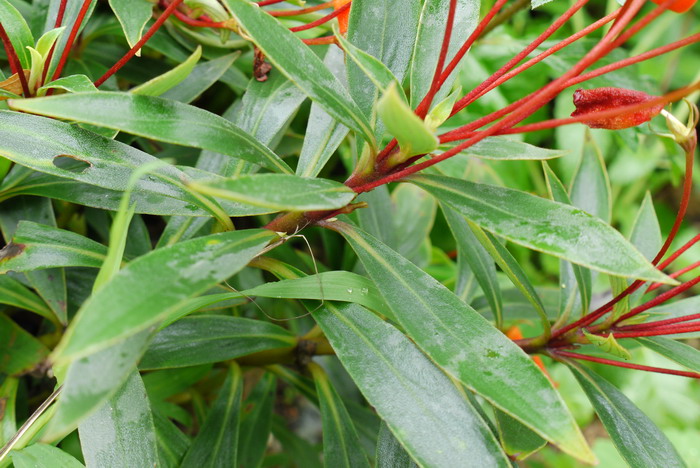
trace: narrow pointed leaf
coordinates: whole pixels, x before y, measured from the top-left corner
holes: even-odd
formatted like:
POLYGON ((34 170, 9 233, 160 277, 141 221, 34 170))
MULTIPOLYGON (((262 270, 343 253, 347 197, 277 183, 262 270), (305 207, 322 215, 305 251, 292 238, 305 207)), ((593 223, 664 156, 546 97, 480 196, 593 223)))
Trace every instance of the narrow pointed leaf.
POLYGON ((292 173, 291 169, 274 153, 252 137, 224 118, 199 108, 171 100, 150 96, 111 92, 70 94, 27 100, 12 100, 10 105, 14 109, 56 118, 68 119, 121 131, 170 143, 210 150, 255 163, 277 172, 292 173))
POLYGON ((458 466, 462 467, 509 466, 507 459, 484 422, 448 377, 405 336, 395 328, 360 306, 352 304, 338 305, 329 303, 312 314, 326 335, 340 360, 366 398, 412 457, 423 466, 458 466))
POLYGON ((344 404, 325 373, 318 364, 311 364, 310 369, 315 381, 320 404, 323 432, 324 466, 331 468, 342 467, 352 468, 371 467, 362 449, 356 430, 344 404))
POLYGON ((606 380, 584 367, 576 363, 568 362, 569 367, 588 397, 616 447, 627 463, 633 467, 652 467, 665 468, 686 466, 671 443, 659 428, 621 392, 606 380))
POLYGON ((326 111, 348 127, 356 131, 367 141, 375 145, 373 134, 367 121, 341 84, 319 58, 290 31, 262 9, 246 0, 225 0, 236 21, 244 28, 255 43, 275 67, 299 87, 314 101, 319 103, 326 111))
POLYGON ((162 330, 156 335, 140 364, 140 369, 150 369, 191 366, 200 364, 224 361, 266 350, 290 348, 296 344, 296 338, 293 334, 278 326, 267 322, 236 317, 198 315, 181 319, 162 330))
POLYGON ((64 451, 54 446, 43 444, 33 444, 21 450, 12 452, 12 461, 15 468, 84 468, 84 465, 64 451))
POLYGON ((417 466, 410 456, 405 450, 399 441, 394 436, 386 423, 382 423, 379 432, 376 450, 376 464, 377 468, 417 468, 417 466))
POLYGON ((153 416, 157 442, 160 463, 159 468, 180 468, 180 463, 188 449, 191 442, 189 438, 172 422, 169 419, 158 412, 154 412, 153 416))
POLYGON ((610 183, 603 157, 595 141, 588 130, 587 131, 580 162, 572 181, 570 195, 573 205, 609 223, 611 219, 612 208, 610 183))
MULTIPOLYGON (((141 38, 145 26, 153 14, 153 4, 147 0, 109 0, 109 5, 120 23, 129 46, 133 47, 141 38)), ((140 50, 136 55, 140 55, 140 50)))
POLYGON ((108 283, 88 299, 79 310, 55 352, 56 361, 73 360, 97 351, 153 325, 163 319, 185 299, 196 296, 236 273, 250 261, 276 235, 267 230, 246 230, 224 233, 198 238, 154 251, 135 260, 122 270, 108 283))
POLYGON ((48 354, 48 348, 41 342, 18 325, 4 314, 0 312, 0 372, 7 375, 21 374, 30 371, 46 358, 48 354))
POLYGON ((673 281, 657 270, 617 231, 601 220, 575 208, 516 190, 439 176, 421 175, 412 176, 410 180, 453 207, 464 216, 484 229, 521 245, 577 263, 612 275, 652 280, 666 283, 673 281))
POLYGON ((571 455, 590 461, 593 457, 571 415, 551 383, 523 351, 459 298, 429 275, 369 235, 343 224, 338 229, 358 255, 370 277, 382 284, 381 292, 399 322, 416 344, 447 372, 483 397, 571 455))
POLYGON ((209 182, 205 181, 199 181, 191 184, 192 189, 204 194, 249 205, 277 211, 308 211, 340 208, 348 204, 356 195, 351 189, 341 183, 325 179, 307 178, 283 174, 256 174, 242 176, 230 179, 221 179, 209 182))
POLYGON ((143 382, 138 372, 133 372, 121 389, 96 412, 83 422, 79 428, 81 446, 87 466, 119 468, 150 467, 157 466, 158 458, 155 431, 150 405, 143 382))
MULTIPOLYGON (((201 57, 201 46, 198 46, 195 50, 186 60, 179 64, 171 70, 144 83, 130 90, 131 93, 135 94, 153 96, 159 96, 181 83, 192 71, 201 57)), ((144 1, 146 0, 137 0, 137 2, 144 1)), ((149 8, 153 8, 149 3, 149 8)))
POLYGON ((496 410, 495 412, 498 429, 499 437, 506 453, 514 457, 518 460, 522 460, 544 447, 547 442, 538 435, 522 424, 518 421, 512 418, 506 413, 496 410))
POLYGON ((241 370, 234 362, 231 366, 221 390, 199 432, 189 448, 181 464, 181 468, 228 468, 236 465, 238 446, 239 421, 241 406, 241 399, 243 388, 243 382, 241 370))
POLYGON ((661 336, 654 337, 641 337, 634 339, 646 347, 696 372, 700 372, 700 350, 685 343, 661 336))
POLYGON ((464 218, 447 205, 441 205, 443 212, 457 244, 458 253, 469 266, 480 286, 495 318, 500 322, 502 321, 503 311, 500 288, 497 280, 494 262, 472 232, 464 218))
POLYGON ((31 291, 19 281, 7 275, 2 275, 0 278, 0 304, 4 304, 34 312, 50 320, 55 320, 53 313, 41 298, 31 291))
POLYGON ((254 467, 259 466, 264 454, 272 425, 273 407, 275 396, 276 378, 271 373, 266 373, 243 403, 243 410, 241 416, 237 457, 238 467, 254 467))
POLYGON ((23 17, 10 1, 6 0, 0 0, 0 21, 5 29, 13 48, 17 55, 23 69, 29 69, 31 63, 30 54, 26 47, 34 47, 34 39, 28 25, 23 17))
POLYGON ((20 221, 11 242, 0 251, 0 274, 10 271, 20 272, 59 267, 76 266, 99 268, 106 256, 107 248, 103 245, 73 232, 28 221, 20 221))

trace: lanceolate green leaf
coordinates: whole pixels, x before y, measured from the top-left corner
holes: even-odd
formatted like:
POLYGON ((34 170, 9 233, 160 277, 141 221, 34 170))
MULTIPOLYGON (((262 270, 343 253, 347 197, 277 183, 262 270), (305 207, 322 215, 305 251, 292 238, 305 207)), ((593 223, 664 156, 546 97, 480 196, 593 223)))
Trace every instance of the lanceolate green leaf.
POLYGON ((227 0, 226 3, 237 21, 248 33, 252 39, 279 71, 284 74, 299 87, 313 100, 323 106, 326 111, 348 127, 356 131, 367 141, 376 146, 373 134, 367 121, 342 85, 318 57, 291 32, 259 7, 244 0, 227 0))
POLYGON ((458 252, 468 264, 480 286, 495 318, 498 322, 502 322, 503 308, 500 289, 496 275, 496 269, 493 261, 475 237, 466 221, 449 206, 440 205, 457 244, 458 252))
POLYGON ((240 56, 240 52, 239 51, 205 62, 201 62, 197 64, 185 79, 177 85, 166 92, 161 97, 171 99, 186 103, 192 102, 219 80, 224 81, 227 71, 235 70, 231 66, 236 59, 240 56))
POLYGON ((368 401, 413 458, 423 466, 449 466, 472 467, 495 466, 508 467, 509 463, 485 423, 469 404, 451 380, 402 333, 359 305, 335 305, 330 303, 312 314, 331 343, 338 357, 368 401))
POLYGON ((621 392, 606 380, 584 367, 576 363, 569 362, 569 367, 588 397, 616 447, 627 463, 633 467, 652 467, 665 468, 686 466, 668 439, 654 423, 621 392))
MULTIPOLYGON (((160 96, 170 89, 181 83, 192 71, 201 57, 201 46, 198 46, 195 50, 186 60, 179 64, 171 70, 144 83, 130 90, 131 93, 152 96, 160 96)), ((137 3, 142 1, 147 4, 146 0, 137 0, 137 3)), ((149 9, 152 9, 152 5, 149 4, 149 9)), ((129 2, 132 0, 126 0, 129 2)))
POLYGON ((84 421, 79 428, 81 446, 87 466, 100 466, 118 468, 146 467, 157 466, 158 458, 155 431, 150 405, 143 382, 138 372, 133 372, 121 389, 96 412, 84 421))
POLYGON ((28 221, 20 221, 11 242, 0 251, 0 274, 10 271, 22 272, 57 267, 78 266, 99 268, 104 260, 107 250, 104 245, 70 231, 28 221))
POLYGON ((382 423, 380 429, 377 442, 376 453, 376 464, 377 468, 417 468, 417 466, 410 457, 398 440, 394 437, 386 423, 382 423))
POLYGON ((53 313, 44 302, 38 296, 17 280, 7 275, 0 275, 0 304, 4 304, 34 312, 51 320, 55 320, 53 313))
POLYGON ((0 369, 2 373, 8 375, 21 374, 30 371, 42 361, 45 359, 48 353, 46 346, 18 325, 4 314, 0 312, 0 369))
POLYGON ((84 468, 84 465, 64 451, 54 446, 43 444, 32 444, 26 448, 12 453, 12 460, 15 468, 84 468))
MULTIPOLYGON (((132 47, 136 44, 141 37, 144 27, 152 15, 154 5, 147 0, 109 0, 110 6, 115 14, 121 25, 128 43, 132 47)), ((139 50, 136 55, 141 55, 139 50)))
POLYGON ((454 208, 468 219, 485 229, 514 242, 612 275, 666 282, 671 281, 668 277, 654 268, 622 235, 600 219, 572 207, 513 189, 481 184, 441 176, 422 175, 410 177, 412 181, 454 208))
POLYGON ((417 345, 448 373, 518 420, 571 455, 590 461, 593 457, 571 415, 551 383, 524 352, 454 294, 426 273, 368 234, 344 224, 337 227, 357 254, 371 278, 382 283, 380 291, 399 322, 417 345), (536 393, 540 398, 529 398, 536 393))
POLYGON ((181 468, 226 468, 236 466, 241 402, 243 387, 242 372, 234 362, 227 373, 226 379, 197 436, 192 443, 181 464, 181 468))
POLYGON ((140 364, 140 368, 147 369, 190 366, 207 363, 224 361, 266 350, 288 348, 293 347, 297 341, 294 335, 281 327, 267 322, 237 317, 199 315, 181 319, 162 330, 156 335, 140 364))
POLYGON ((694 347, 682 342, 661 336, 654 337, 644 337, 636 338, 637 341, 646 347, 696 372, 700 372, 700 350, 694 347))
POLYGON ((65 362, 93 353, 155 324, 164 318, 184 300, 199 294, 236 273, 261 251, 264 246, 275 237, 274 233, 264 230, 229 232, 198 238, 154 251, 135 260, 122 270, 108 283, 89 298, 81 308, 55 351, 55 360, 65 362))
POLYGON ((48 440, 55 440, 64 436, 75 429, 79 423, 99 408, 122 387, 136 367, 138 360, 143 353, 152 334, 152 330, 145 330, 134 335, 119 343, 71 363, 65 371, 60 373, 59 377, 63 386, 56 410, 43 436, 48 440))
POLYGON ((31 61, 29 52, 26 48, 27 46, 34 47, 34 39, 30 30, 24 18, 8 0, 0 0, 0 20, 20 61, 21 65, 23 69, 29 69, 31 61))
MULTIPOLYGON (((314 177, 320 172, 348 133, 348 128, 338 122, 318 104, 312 102, 303 144, 296 169, 296 174, 305 177, 314 177)), ((330 47, 327 52, 323 63, 337 77, 345 76, 344 54, 341 49, 330 47)))
POLYGON ((612 207, 610 182, 601 152, 591 134, 587 130, 580 162, 573 179, 570 194, 571 199, 574 205, 592 215, 596 216, 609 223, 611 219, 611 213, 612 207))
POLYGON ((221 179, 211 182, 203 181, 190 184, 194 190, 208 195, 245 204, 264 208, 276 211, 307 211, 340 208, 348 204, 356 195, 351 189, 341 183, 325 179, 307 178, 283 174, 257 174, 242 176, 230 179, 221 179))
MULTIPOLYGON (((401 84, 404 80, 411 58, 420 11, 420 0, 360 0, 353 3, 350 13, 347 35, 348 41, 358 48, 380 60, 394 75, 401 84)), ((350 61, 347 65, 348 82, 351 95, 365 115, 369 116, 379 95, 378 91, 362 69, 350 61)))
POLYGON ((261 463, 267 444, 272 423, 273 406, 275 399, 276 378, 271 373, 266 373, 258 383, 244 402, 244 410, 241 415, 241 421, 239 443, 237 457, 239 467, 256 467, 261 463))
POLYGON ((315 382, 321 410, 323 432, 324 466, 331 468, 342 467, 352 468, 371 467, 364 453, 352 421, 340 397, 333 387, 328 377, 318 364, 312 363, 309 367, 315 382))
POLYGON ((96 92, 97 90, 92 81, 85 75, 73 75, 69 76, 66 76, 50 82, 38 89, 37 92, 41 97, 50 89, 59 89, 67 91, 71 93, 92 92, 96 92))
POLYGON ((397 79, 393 74, 380 60, 356 47, 336 31, 335 34, 337 39, 349 58, 359 67, 377 88, 379 92, 385 92, 390 85, 394 84, 399 92, 405 100, 405 95, 397 79))
POLYGON ((112 92, 70 94, 27 100, 12 100, 9 105, 15 109, 56 118, 68 119, 121 131, 161 141, 210 150, 255 163, 278 172, 291 173, 291 169, 276 155, 265 146, 224 118, 199 108, 174 101, 156 97, 112 92))
POLYGON ((564 156, 568 152, 561 150, 556 150, 538 147, 524 142, 505 137, 496 136, 487 138, 464 150, 462 154, 483 159, 496 160, 546 160, 558 158, 564 156))
POLYGON ((283 280, 276 282, 269 282, 244 291, 244 295, 262 297, 298 299, 314 299, 318 300, 352 302, 359 304, 383 315, 391 314, 374 282, 367 278, 348 271, 330 271, 295 279, 283 280))

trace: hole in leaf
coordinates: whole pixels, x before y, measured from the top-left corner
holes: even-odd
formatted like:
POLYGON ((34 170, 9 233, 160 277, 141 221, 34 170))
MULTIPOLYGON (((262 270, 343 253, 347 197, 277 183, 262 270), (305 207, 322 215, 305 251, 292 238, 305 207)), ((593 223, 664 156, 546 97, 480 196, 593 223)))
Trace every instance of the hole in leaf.
POLYGON ((82 173, 93 165, 90 162, 73 155, 63 154, 54 157, 53 162, 54 166, 58 168, 72 172, 78 174, 82 173))

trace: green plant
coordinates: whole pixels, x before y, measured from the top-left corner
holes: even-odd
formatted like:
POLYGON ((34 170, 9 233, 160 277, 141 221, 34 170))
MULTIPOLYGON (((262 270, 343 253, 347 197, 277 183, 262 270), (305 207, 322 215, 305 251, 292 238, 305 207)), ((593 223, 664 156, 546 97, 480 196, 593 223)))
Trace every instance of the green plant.
MULTIPOLYGON (((109 7, 92 0, 0 0, 0 31, 10 75, 0 86, 0 229, 6 242, 0 259, 0 467, 59 466, 405 466, 556 466, 622 459, 633 467, 685 465, 694 461, 684 435, 697 433, 700 419, 689 413, 640 409, 618 388, 631 384, 628 368, 686 382, 685 395, 699 389, 700 353, 691 340, 700 336, 695 290, 700 277, 675 281, 697 268, 697 228, 682 225, 691 204, 697 116, 699 23, 688 1, 577 3, 524 2, 460 0, 363 0, 320 2, 223 0, 110 0, 109 7), (602 424, 610 437, 591 449, 582 432, 602 424), (683 186, 676 203, 652 203, 652 194, 671 194, 675 185, 683 186), (605 451, 607 439, 620 453, 605 451)), ((634 385, 638 392, 670 385, 665 380, 634 385)))

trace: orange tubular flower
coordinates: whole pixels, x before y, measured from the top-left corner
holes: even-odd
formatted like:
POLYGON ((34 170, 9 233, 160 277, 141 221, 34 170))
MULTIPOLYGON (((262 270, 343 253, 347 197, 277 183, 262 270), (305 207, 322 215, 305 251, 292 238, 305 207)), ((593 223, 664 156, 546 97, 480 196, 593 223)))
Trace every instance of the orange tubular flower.
MULTIPOLYGON (((654 99, 655 97, 639 91, 620 88, 606 87, 588 90, 582 89, 576 90, 573 96, 573 100, 576 110, 570 115, 574 117, 585 116, 586 114, 618 108, 624 106, 643 103, 654 99)), ((601 128, 615 130, 637 126, 650 120, 661 112, 663 105, 657 105, 651 107, 611 117, 597 118, 582 122, 592 128, 601 128)))

